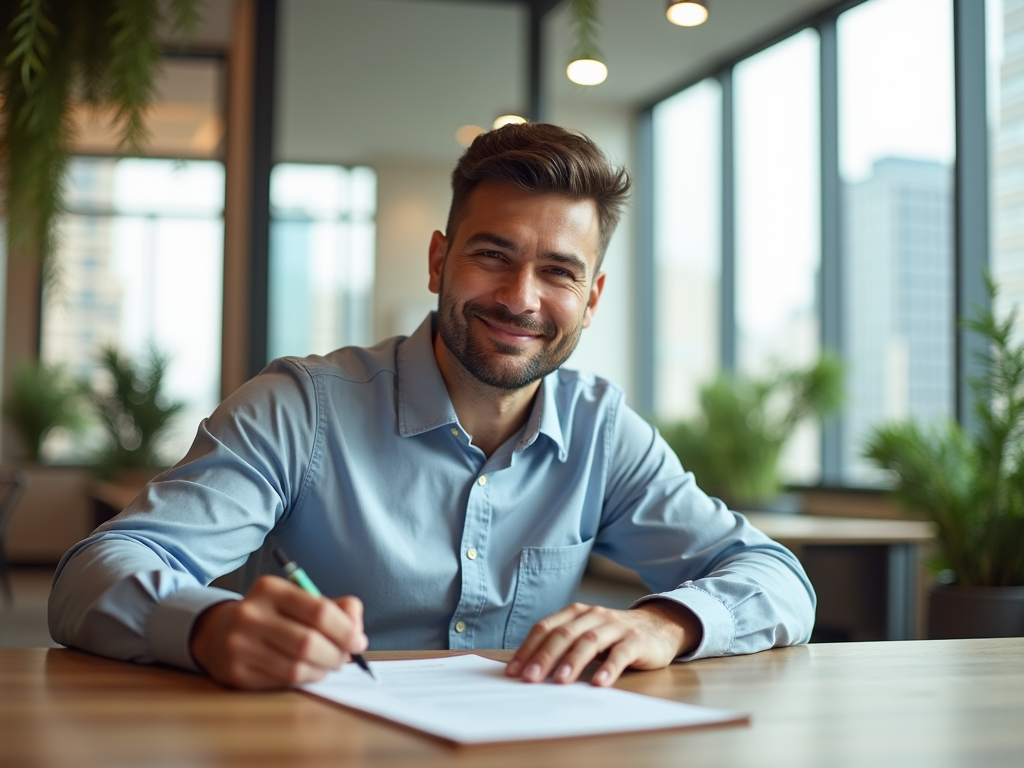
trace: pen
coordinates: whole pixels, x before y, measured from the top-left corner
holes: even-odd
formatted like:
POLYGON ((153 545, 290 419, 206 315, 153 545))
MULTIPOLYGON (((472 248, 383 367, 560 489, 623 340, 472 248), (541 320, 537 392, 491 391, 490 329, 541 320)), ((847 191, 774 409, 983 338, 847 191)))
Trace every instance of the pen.
MULTIPOLYGON (((287 556, 281 548, 273 547, 273 554, 289 580, 313 596, 321 598, 322 594, 301 567, 287 556)), ((372 678, 379 685, 381 680, 375 673, 361 654, 351 654, 352 660, 372 678)))

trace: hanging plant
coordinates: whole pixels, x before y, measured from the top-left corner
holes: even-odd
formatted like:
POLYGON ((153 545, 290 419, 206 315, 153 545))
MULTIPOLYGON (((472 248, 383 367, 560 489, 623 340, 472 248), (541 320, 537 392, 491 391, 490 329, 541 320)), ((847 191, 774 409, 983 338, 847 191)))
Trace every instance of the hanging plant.
POLYGON ((601 53, 597 42, 599 21, 598 12, 598 0, 570 0, 569 7, 571 22, 574 28, 576 40, 572 58, 601 60, 601 53))
POLYGON ((174 35, 190 40, 199 22, 199 0, 24 0, 3 3, 0 12, 0 167, 6 211, 8 252, 38 258, 46 266, 53 252, 55 216, 63 209, 63 187, 74 130, 72 110, 76 103, 114 107, 122 151, 137 155, 147 140, 145 114, 152 96, 154 78, 162 54, 157 32, 168 24, 174 35))
POLYGON ((601 61, 601 54, 597 43, 598 21, 598 0, 570 0, 569 9, 571 23, 574 28, 576 40, 570 62, 566 71, 568 78, 578 84, 587 86, 598 85, 606 79, 608 72, 606 65, 601 61))

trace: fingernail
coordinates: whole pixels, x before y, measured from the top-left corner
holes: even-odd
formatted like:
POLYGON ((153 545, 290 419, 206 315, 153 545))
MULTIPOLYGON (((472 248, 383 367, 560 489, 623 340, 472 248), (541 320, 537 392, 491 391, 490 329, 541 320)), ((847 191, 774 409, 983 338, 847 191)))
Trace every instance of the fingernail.
POLYGON ((572 667, 568 664, 563 664, 559 669, 556 676, 559 680, 565 680, 569 678, 572 672, 572 667))
POLYGON ((539 664, 534 663, 529 665, 523 675, 524 678, 535 679, 539 678, 541 674, 541 668, 539 664))
POLYGON ((513 676, 518 675, 522 667, 522 662, 518 659, 512 659, 507 666, 507 674, 513 676))
POLYGON ((607 670, 602 669, 596 672, 593 678, 594 681, 599 684, 606 684, 609 678, 609 674, 607 670))

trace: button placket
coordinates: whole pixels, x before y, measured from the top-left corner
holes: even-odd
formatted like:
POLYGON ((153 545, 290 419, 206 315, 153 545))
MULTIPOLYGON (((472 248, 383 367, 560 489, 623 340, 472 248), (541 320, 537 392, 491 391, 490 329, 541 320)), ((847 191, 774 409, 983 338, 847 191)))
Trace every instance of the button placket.
POLYGON ((449 641, 451 649, 470 649, 475 647, 473 624, 483 608, 487 591, 486 580, 486 571, 482 564, 482 551, 477 548, 483 545, 490 519, 488 476, 480 473, 470 487, 462 539, 460 546, 462 566, 462 591, 452 619, 449 641))

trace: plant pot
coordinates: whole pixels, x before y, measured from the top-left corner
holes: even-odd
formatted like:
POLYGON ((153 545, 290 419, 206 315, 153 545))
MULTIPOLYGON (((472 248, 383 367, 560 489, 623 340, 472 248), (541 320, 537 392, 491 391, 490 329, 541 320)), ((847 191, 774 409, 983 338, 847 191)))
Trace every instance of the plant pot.
POLYGON ((1012 637, 1024 636, 1024 586, 997 587, 937 586, 930 592, 928 634, 929 639, 1012 637))

